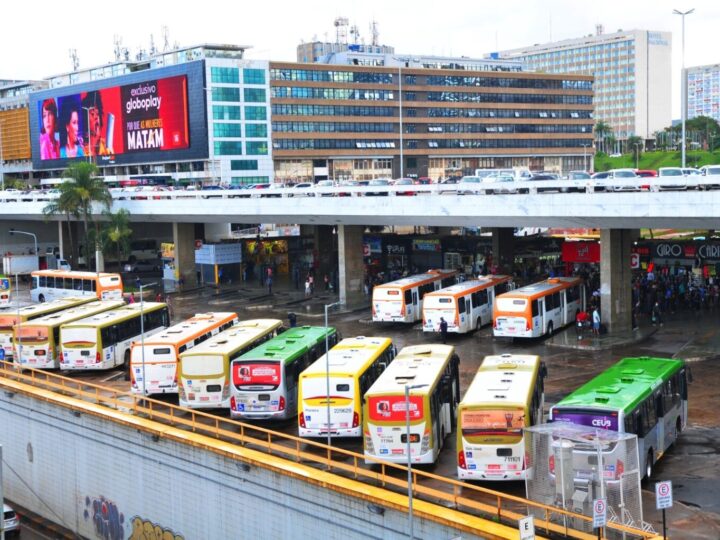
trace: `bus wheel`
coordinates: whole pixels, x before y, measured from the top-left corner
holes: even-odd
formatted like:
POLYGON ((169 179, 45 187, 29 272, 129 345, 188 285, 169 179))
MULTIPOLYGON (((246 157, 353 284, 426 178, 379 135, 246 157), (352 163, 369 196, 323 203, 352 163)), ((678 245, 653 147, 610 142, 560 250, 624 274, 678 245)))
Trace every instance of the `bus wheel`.
POLYGON ((130 350, 126 350, 125 354, 124 355, 124 360, 122 366, 122 368, 124 372, 124 380, 129 382, 130 378, 130 350))
POLYGON ((646 479, 649 481, 652 475, 653 469, 653 453, 652 448, 648 453, 647 459, 646 462, 645 471, 646 479))
POLYGON ((40 303, 44 303, 45 302, 45 298, 43 294, 40 294, 38 298, 38 300, 40 303))
POLYGON ((551 336, 553 333, 554 327, 552 322, 551 322, 548 324, 547 331, 548 336, 551 336))

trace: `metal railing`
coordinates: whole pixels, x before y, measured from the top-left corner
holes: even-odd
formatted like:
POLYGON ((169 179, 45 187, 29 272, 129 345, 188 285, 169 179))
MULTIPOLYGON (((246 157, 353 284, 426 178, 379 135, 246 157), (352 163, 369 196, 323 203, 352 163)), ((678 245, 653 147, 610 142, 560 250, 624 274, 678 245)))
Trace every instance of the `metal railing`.
MULTIPOLYGON (((38 393, 34 389, 45 390, 61 396, 72 398, 147 420, 269 454, 284 459, 321 468, 339 476, 377 485, 403 494, 408 489, 407 468, 403 465, 373 459, 375 469, 365 463, 365 456, 351 451, 273 431, 269 429, 170 404, 157 400, 41 370, 19 367, 15 364, 2 361, 0 365, 0 386, 6 391, 18 391, 46 401, 53 401, 52 397, 38 393), (12 384, 12 381, 30 386, 31 390, 12 384)), ((412 487, 414 495, 422 500, 514 526, 532 508, 546 517, 534 523, 548 534, 560 534, 569 538, 592 539, 596 536, 567 527, 567 522, 592 522, 592 518, 569 511, 412 468, 412 487)), ((607 528, 626 534, 626 538, 655 539, 655 534, 615 523, 608 523, 607 528)), ((158 437, 183 441, 182 437, 167 430, 146 428, 158 437)), ((74 407, 73 403, 67 401, 63 406, 74 407)), ((94 410, 78 408, 92 414, 94 410)), ((208 444, 207 449, 213 451, 213 446, 208 444)), ((108 415, 110 421, 118 420, 108 415)), ((267 462, 257 466, 269 466, 267 462)))

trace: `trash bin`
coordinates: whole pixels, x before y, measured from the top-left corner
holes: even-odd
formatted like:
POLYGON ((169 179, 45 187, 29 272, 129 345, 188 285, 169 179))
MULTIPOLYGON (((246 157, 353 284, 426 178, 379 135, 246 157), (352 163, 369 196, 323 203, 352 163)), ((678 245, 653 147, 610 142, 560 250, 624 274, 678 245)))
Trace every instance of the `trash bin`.
POLYGON ((295 313, 294 312, 290 312, 287 316, 288 318, 289 324, 291 328, 297 326, 297 317, 295 313))

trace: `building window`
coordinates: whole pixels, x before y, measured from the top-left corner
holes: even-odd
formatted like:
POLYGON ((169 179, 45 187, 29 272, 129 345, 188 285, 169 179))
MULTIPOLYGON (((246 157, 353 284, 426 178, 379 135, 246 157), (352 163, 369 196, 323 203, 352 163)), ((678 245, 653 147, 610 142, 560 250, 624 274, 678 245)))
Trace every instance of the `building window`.
POLYGON ((267 108, 264 106, 245 106, 245 116, 246 120, 261 120, 263 121, 267 119, 267 108))
POLYGON ((245 84, 265 84, 265 71, 261 69, 257 69, 245 68, 243 71, 243 79, 245 84))
POLYGON ((215 67, 211 67, 211 83, 239 83, 239 71, 237 68, 215 67))
POLYGON ((264 89, 248 88, 244 88, 244 102, 249 102, 266 103, 266 92, 264 89))
POLYGON ((245 129, 247 138, 267 137, 267 124, 246 124, 245 129))
POLYGON ((213 123, 213 133, 214 137, 234 137, 238 138, 242 136, 241 133, 241 128, 240 124, 234 123, 213 123))
POLYGON ((248 177, 231 177, 231 185, 247 185, 259 183, 269 183, 269 176, 250 176, 248 177))
POLYGON ((268 155, 268 146, 266 141, 262 141, 260 142, 246 142, 247 155, 268 155))
POLYGON ((241 106, 236 106, 213 105, 212 110, 213 120, 241 120, 241 106))
POLYGON ((238 141, 214 141, 214 155, 242 155, 242 143, 238 141))
POLYGON ((235 171, 239 171, 258 170, 258 160, 231 160, 231 170, 235 171))
POLYGON ((212 100, 218 102, 240 102, 240 93, 238 88, 222 87, 212 87, 212 100))

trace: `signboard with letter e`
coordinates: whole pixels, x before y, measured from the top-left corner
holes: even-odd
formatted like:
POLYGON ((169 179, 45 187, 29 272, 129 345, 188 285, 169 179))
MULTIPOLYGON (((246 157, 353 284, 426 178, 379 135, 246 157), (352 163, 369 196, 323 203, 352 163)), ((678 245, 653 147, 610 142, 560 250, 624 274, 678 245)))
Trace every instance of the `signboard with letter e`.
POLYGON ((670 481, 664 481, 662 482, 657 482, 655 486, 656 504, 656 508, 659 510, 673 507, 672 482, 670 481))
POLYGON ((520 540, 535 540, 534 523, 534 516, 527 516, 519 520, 520 540))
POLYGON ((606 526, 607 508, 606 499, 595 499, 593 502, 593 528, 598 528, 606 526))

